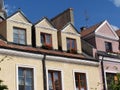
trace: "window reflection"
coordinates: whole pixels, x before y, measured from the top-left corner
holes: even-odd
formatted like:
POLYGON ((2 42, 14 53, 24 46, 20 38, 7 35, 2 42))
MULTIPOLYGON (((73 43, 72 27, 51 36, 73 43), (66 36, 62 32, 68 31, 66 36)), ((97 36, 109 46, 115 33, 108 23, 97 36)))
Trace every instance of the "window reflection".
POLYGON ((48 74, 48 78, 49 86, 49 90, 62 90, 61 85, 61 73, 58 71, 50 71, 49 69, 48 74))

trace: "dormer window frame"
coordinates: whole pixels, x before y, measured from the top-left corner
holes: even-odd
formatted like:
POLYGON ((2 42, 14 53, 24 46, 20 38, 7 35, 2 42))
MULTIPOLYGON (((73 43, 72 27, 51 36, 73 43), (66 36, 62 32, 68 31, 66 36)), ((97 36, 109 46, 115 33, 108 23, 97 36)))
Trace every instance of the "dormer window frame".
POLYGON ((26 29, 25 28, 17 27, 13 27, 13 42, 15 44, 22 45, 26 45, 27 44, 27 40, 26 37, 27 39, 26 34, 26 29), (24 34, 23 38, 24 36, 24 39, 21 38, 22 33, 21 35, 20 32, 20 31, 25 31, 23 32, 24 34), (23 40, 24 42, 25 43, 21 43, 20 40, 23 40), (15 42, 14 40, 17 39, 19 41, 15 42), (16 39, 15 34, 19 36, 17 37, 16 39), (15 29, 17 32, 18 33, 15 33, 15 29))
POLYGON ((47 47, 47 48, 52 48, 52 34, 49 34, 49 33, 40 32, 40 41, 42 45, 42 47, 45 47, 46 48, 47 47), (51 40, 49 41, 50 43, 49 44, 47 43, 47 37, 50 37, 48 40, 51 40), (42 41, 42 38, 43 38, 43 41, 42 41), (44 36, 42 37, 42 36, 44 36))
POLYGON ((76 39, 71 38, 67 37, 66 39, 67 47, 67 52, 73 53, 77 53, 77 44, 76 39), (73 46, 72 45, 74 41, 74 48, 72 48, 73 46), (68 47, 68 42, 70 45, 70 47, 68 47))

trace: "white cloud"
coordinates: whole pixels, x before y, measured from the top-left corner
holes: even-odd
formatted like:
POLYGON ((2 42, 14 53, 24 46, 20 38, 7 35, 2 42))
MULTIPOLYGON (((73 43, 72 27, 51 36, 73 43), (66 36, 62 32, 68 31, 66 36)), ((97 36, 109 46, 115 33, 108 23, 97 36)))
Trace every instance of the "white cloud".
POLYGON ((115 31, 119 29, 120 28, 114 25, 111 25, 112 27, 115 31))
POLYGON ((113 2, 116 7, 120 7, 120 0, 109 0, 113 2))

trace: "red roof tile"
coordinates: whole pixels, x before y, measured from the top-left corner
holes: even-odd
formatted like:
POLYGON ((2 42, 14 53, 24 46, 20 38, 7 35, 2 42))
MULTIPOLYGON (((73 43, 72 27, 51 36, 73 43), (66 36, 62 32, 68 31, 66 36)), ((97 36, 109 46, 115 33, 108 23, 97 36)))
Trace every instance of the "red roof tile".
POLYGON ((28 46, 22 46, 13 44, 9 44, 6 42, 2 40, 0 40, 0 48, 3 48, 16 50, 29 52, 33 53, 37 53, 46 54, 60 56, 68 57, 72 58, 70 57, 75 58, 79 58, 84 59, 85 57, 81 54, 75 54, 69 53, 58 51, 52 50, 48 50, 39 48, 35 48, 28 46))
POLYGON ((117 34, 120 38, 120 29, 116 31, 117 34))
POLYGON ((95 32, 95 30, 103 23, 101 22, 99 23, 94 25, 82 31, 81 31, 80 35, 81 33, 81 37, 84 37, 90 34, 95 32))

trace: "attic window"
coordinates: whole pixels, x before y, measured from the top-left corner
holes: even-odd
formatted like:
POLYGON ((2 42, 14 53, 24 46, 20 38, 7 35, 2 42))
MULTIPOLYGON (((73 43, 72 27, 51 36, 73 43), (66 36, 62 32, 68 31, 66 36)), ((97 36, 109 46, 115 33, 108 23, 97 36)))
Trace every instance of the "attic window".
POLYGON ((72 52, 72 53, 76 52, 76 40, 75 39, 67 38, 67 50, 68 52, 72 52))
POLYGON ((51 34, 43 33, 41 33, 40 37, 41 35, 41 42, 43 47, 46 47, 51 48, 52 46, 52 38, 51 34))
POLYGON ((26 43, 26 33, 25 29, 17 28, 14 27, 13 30, 13 42, 17 44, 21 44, 25 45, 26 43))
POLYGON ((112 52, 112 43, 108 42, 105 42, 105 46, 106 52, 112 52))

